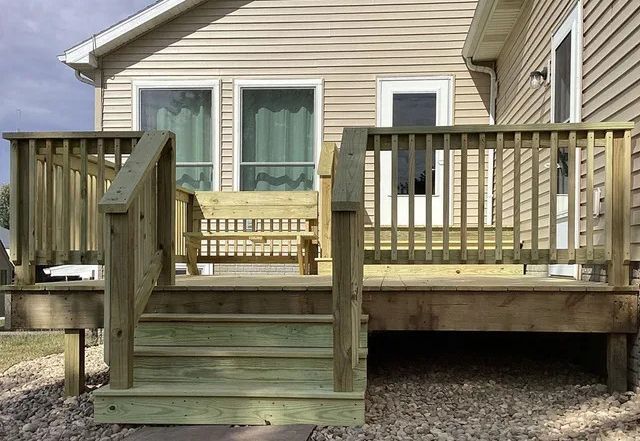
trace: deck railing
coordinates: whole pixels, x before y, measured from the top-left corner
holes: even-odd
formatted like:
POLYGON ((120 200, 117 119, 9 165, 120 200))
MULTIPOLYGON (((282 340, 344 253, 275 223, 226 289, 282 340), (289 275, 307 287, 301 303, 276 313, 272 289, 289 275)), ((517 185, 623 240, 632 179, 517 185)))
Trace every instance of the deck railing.
POLYGON ((631 133, 632 123, 598 123, 593 124, 549 124, 545 125, 378 128, 348 128, 344 130, 334 183, 332 208, 334 342, 334 385, 336 390, 352 390, 353 368, 357 363, 357 346, 361 309, 363 264, 478 264, 507 263, 530 264, 589 264, 607 266, 609 285, 628 285, 630 252, 631 133), (442 183, 441 188, 442 222, 435 225, 432 208, 434 201, 432 180, 425 176, 425 193, 418 197, 415 187, 417 151, 424 151, 424 168, 429 174, 435 157, 441 157, 442 183), (403 150, 408 158, 407 195, 401 195, 406 225, 399 223, 399 155, 403 150), (561 154, 567 170, 566 195, 558 199, 558 160, 561 154), (557 202, 562 201, 567 247, 559 247, 557 242, 560 210, 557 202), (490 208, 492 224, 486 223, 487 176, 492 176, 493 191, 490 208), (382 197, 390 199, 390 221, 386 226, 382 220, 382 197), (381 194, 382 171, 390 174, 390 194, 381 194), (416 200, 424 197, 424 212, 418 214, 416 200), (380 160, 383 152, 390 156, 390 163, 380 160), (604 216, 599 215, 602 198, 604 202, 604 216))
POLYGON ((105 284, 105 318, 106 356, 110 363, 110 388, 115 389, 126 389, 133 386, 133 341, 135 324, 144 310, 155 284, 173 285, 175 281, 175 209, 176 205, 175 168, 175 135, 164 131, 145 133, 100 202, 100 211, 106 214, 107 237, 106 241, 105 284))
POLYGON ((11 205, 10 220, 11 242, 11 258, 16 265, 16 284, 31 284, 35 282, 35 265, 90 264, 102 263, 104 257, 103 217, 98 214, 97 205, 122 165, 123 157, 130 154, 143 132, 69 132, 59 133, 43 132, 33 133, 4 133, 4 138, 10 141, 11 155, 11 205))

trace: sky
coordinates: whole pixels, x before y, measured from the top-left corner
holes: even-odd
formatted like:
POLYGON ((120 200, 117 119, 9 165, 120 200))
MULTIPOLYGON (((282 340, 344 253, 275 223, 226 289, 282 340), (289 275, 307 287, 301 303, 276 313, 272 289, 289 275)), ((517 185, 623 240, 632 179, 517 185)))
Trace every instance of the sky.
MULTIPOLYGON (((0 0, 0 132, 17 131, 43 131, 94 130, 93 88, 76 80, 72 69, 58 61, 57 56, 74 45, 150 4, 152 0, 0 0)), ((3 138, 0 142, 0 184, 9 183, 9 144, 3 138)))

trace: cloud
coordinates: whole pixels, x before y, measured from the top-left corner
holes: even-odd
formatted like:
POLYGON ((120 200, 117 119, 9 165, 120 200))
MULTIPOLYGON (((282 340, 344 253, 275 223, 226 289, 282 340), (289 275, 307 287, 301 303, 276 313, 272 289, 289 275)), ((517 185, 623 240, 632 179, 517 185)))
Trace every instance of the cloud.
MULTIPOLYGON (((111 0, 107 2, 95 0, 0 0, 0 86, 0 132, 10 131, 93 130, 93 89, 75 79, 73 71, 58 61, 56 56, 70 47, 150 4, 154 0, 111 0)), ((8 183, 8 142, 1 140, 0 145, 0 183, 8 183)))

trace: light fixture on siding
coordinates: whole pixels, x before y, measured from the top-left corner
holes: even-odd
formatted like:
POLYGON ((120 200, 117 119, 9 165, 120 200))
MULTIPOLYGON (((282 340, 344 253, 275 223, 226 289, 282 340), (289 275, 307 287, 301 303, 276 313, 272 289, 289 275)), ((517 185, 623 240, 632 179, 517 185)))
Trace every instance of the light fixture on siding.
POLYGON ((536 71, 531 72, 529 78, 530 87, 535 90, 540 88, 546 84, 548 76, 548 70, 546 66, 542 70, 536 71))

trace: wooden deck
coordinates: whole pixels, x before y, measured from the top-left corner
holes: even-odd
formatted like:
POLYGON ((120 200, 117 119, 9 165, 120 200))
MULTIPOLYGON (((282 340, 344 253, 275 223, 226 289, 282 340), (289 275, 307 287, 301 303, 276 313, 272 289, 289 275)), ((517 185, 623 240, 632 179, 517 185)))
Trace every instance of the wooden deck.
MULTIPOLYGON (((369 317, 369 330, 506 331, 632 333, 637 331, 638 287, 615 287, 602 283, 586 282, 567 279, 526 276, 465 275, 451 276, 417 277, 405 275, 365 277, 363 289, 363 310, 369 317)), ((331 314, 331 276, 267 276, 249 275, 245 276, 182 276, 176 278, 176 285, 156 287, 145 312, 231 314, 239 313, 310 314, 331 314)), ((15 329, 70 328, 103 327, 103 281, 73 281, 21 286, 10 286, 3 289, 10 299, 6 325, 15 329)))

